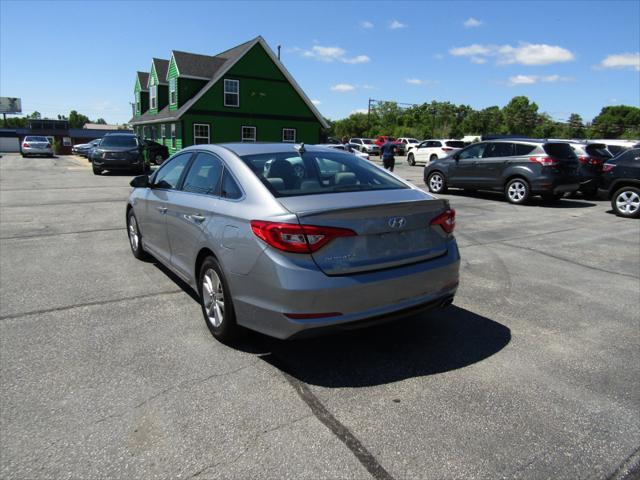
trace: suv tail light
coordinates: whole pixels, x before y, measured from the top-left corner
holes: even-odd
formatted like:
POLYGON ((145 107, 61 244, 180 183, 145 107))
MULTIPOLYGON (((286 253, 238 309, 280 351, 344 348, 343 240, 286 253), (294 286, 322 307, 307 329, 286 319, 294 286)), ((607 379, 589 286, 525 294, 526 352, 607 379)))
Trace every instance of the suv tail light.
POLYGON ((445 233, 452 233, 455 228, 456 223, 455 218, 455 209, 449 209, 444 212, 431 220, 430 225, 438 225, 442 228, 445 233))
POLYGON ((528 158, 530 161, 538 163, 544 166, 558 166, 559 162, 555 159, 550 157, 544 157, 540 156, 540 157, 533 156, 528 158))
POLYGON ((448 152, 453 150, 453 148, 449 147, 443 147, 440 149, 444 152, 448 152))
POLYGON ((30 147, 29 143, 25 142, 24 142, 22 146, 25 148, 29 148, 30 147))
POLYGON ((341 237, 356 236, 355 232, 348 229, 329 227, 315 226, 252 220, 251 225, 252 230, 256 236, 264 241, 269 245, 277 249, 288 252, 297 253, 312 253, 318 250, 336 238, 341 237))
POLYGON ((581 164, 586 165, 592 165, 594 166, 601 165, 603 160, 598 158, 587 156, 578 156, 578 160, 581 164))
POLYGON ((615 167, 615 164, 607 163, 606 163, 603 165, 602 172, 605 173, 612 171, 615 167))

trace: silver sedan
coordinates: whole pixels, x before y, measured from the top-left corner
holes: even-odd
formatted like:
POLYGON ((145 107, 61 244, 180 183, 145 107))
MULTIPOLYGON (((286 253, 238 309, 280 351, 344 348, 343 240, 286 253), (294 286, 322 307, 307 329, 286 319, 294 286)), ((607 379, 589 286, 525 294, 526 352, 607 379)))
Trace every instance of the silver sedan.
POLYGON ((21 153, 24 158, 31 155, 36 155, 53 156, 54 152, 51 144, 48 138, 43 136, 25 136, 21 144, 21 153))
POLYGON ((190 146, 171 157, 152 175, 135 177, 125 213, 131 250, 138 259, 150 253, 197 291, 207 325, 215 337, 226 342, 234 337, 240 325, 282 339, 326 329, 353 328, 409 315, 451 304, 458 285, 460 256, 453 233, 456 215, 445 200, 438 199, 367 161, 350 154, 325 147, 285 144, 237 144, 190 146))

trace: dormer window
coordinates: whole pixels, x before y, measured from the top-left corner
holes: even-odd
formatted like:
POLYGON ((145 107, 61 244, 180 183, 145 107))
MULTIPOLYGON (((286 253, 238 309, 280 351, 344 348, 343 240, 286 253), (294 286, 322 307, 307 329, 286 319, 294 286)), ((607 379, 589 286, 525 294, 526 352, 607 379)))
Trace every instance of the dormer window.
POLYGON ((239 80, 224 79, 224 106, 231 107, 239 107, 239 80))
POLYGON ((140 114, 141 113, 141 96, 140 92, 136 92, 136 113, 140 114))
POLYGON ((157 85, 152 85, 149 87, 150 103, 150 108, 152 109, 156 109, 157 107, 157 85))
POLYGON ((170 104, 174 106, 177 102, 177 78, 173 78, 169 79, 169 94, 170 104))

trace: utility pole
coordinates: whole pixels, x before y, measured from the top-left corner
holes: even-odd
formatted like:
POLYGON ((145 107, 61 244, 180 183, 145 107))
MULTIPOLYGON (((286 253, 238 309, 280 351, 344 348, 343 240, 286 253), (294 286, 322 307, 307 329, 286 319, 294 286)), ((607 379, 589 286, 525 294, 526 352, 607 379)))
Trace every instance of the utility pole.
POLYGON ((281 57, 281 45, 278 45, 277 48, 277 55, 279 61, 281 57))

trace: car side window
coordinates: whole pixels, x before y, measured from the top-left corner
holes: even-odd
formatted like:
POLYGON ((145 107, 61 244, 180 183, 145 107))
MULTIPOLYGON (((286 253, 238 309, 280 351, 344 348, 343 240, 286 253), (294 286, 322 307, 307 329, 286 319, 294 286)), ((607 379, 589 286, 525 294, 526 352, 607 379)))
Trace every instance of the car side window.
POLYGON ((240 188, 233 177, 229 172, 228 169, 225 169, 223 175, 222 187, 221 192, 221 197, 229 199, 238 199, 242 197, 242 192, 240 188))
POLYGON ((426 148, 429 142, 423 142, 419 144, 418 148, 426 148))
POLYGON ((512 143, 501 142, 499 143, 489 143, 487 147, 484 150, 483 154, 483 158, 487 158, 506 157, 512 156, 514 151, 512 143))
POLYGON ((458 159, 464 159, 481 158, 487 145, 488 144, 482 143, 478 143, 460 151, 458 155, 458 159))
POLYGON ((432 144, 428 146, 432 147, 437 148, 442 146, 441 142, 437 141, 429 142, 432 144))
POLYGON ((198 153, 187 174, 181 190, 186 192, 210 195, 218 195, 218 187, 222 173, 222 164, 219 158, 213 155, 206 153, 198 153))
POLYGON ((534 145, 516 144, 513 146, 515 147, 514 154, 516 156, 524 156, 529 154, 536 148, 534 145))
POLYGON ((186 153, 177 155, 170 160, 161 167, 154 176, 153 183, 155 188, 164 189, 175 190, 177 187, 181 177, 191 157, 192 153, 188 152, 186 153))

